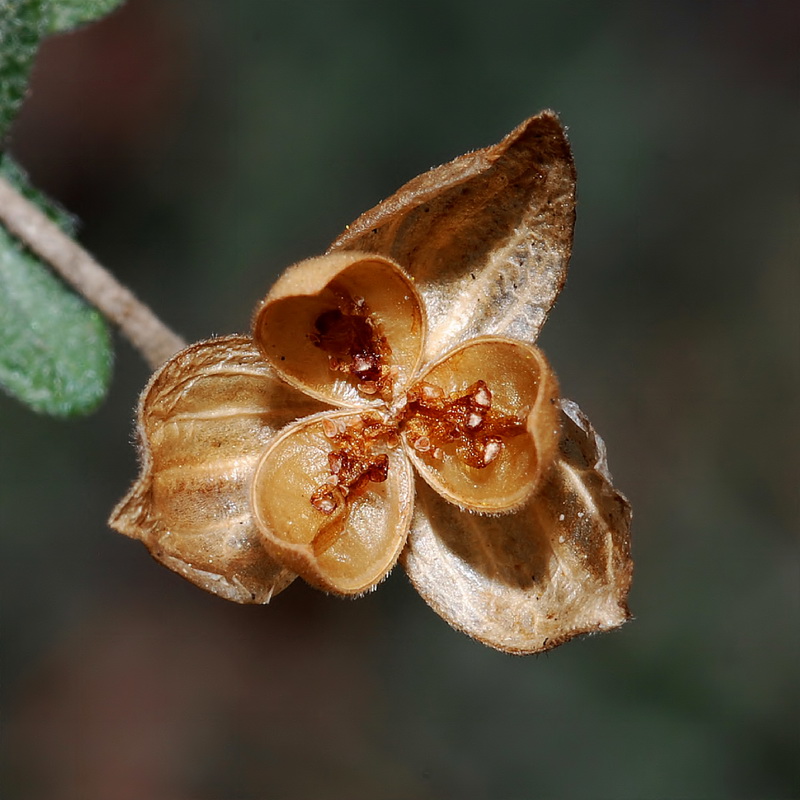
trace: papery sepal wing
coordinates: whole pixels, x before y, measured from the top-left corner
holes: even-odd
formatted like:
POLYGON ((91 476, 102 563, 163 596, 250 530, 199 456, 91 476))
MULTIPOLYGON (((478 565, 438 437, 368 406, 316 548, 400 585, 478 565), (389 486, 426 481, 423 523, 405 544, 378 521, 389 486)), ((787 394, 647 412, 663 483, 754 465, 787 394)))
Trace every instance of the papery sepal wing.
POLYGON ((616 628, 630 617, 626 601, 632 573, 630 550, 630 505, 610 482, 603 442, 574 403, 562 400, 562 435, 559 455, 544 486, 520 511, 504 516, 482 516, 463 511, 445 501, 418 479, 417 507, 402 562, 414 586, 437 613, 456 628, 497 649, 518 654, 545 651, 577 635, 616 628))
POLYGON ((196 343, 175 356, 153 375, 140 400, 137 428, 142 462, 140 477, 112 514, 108 524, 117 531, 144 542, 154 557, 206 590, 238 603, 264 603, 284 588, 295 576, 266 554, 249 505, 249 486, 257 461, 270 439, 289 421, 319 411, 322 405, 292 389, 276 378, 249 337, 232 336, 196 343))

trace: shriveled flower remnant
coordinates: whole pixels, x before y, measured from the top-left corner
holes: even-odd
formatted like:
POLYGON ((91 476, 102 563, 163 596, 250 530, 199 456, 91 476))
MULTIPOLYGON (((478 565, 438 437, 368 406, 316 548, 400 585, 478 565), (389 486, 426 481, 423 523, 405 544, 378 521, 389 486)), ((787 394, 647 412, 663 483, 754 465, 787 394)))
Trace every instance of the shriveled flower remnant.
POLYGON ((298 575, 313 585, 338 595, 357 595, 377 586, 399 559, 421 595, 448 623, 493 647, 513 653, 540 652, 582 633, 616 628, 628 618, 626 600, 631 574, 628 503, 612 486, 602 441, 573 402, 559 398, 557 380, 543 353, 533 343, 564 282, 573 236, 575 174, 568 143, 555 114, 546 111, 522 124, 497 145, 466 155, 415 179, 345 229, 326 254, 288 268, 255 312, 252 337, 231 336, 198 343, 177 354, 153 376, 141 399, 138 418, 142 474, 110 518, 115 530, 143 540, 156 558, 205 589, 237 602, 265 603, 298 575))

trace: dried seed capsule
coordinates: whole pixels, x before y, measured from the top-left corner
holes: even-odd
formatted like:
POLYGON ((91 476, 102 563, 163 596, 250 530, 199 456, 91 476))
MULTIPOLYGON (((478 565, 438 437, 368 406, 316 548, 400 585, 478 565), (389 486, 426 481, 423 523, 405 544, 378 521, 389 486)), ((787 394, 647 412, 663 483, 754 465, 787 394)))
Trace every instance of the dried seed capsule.
POLYGON ((287 270, 274 286, 256 313, 254 324, 254 336, 272 367, 291 385, 312 396, 337 405, 361 406, 388 402, 396 391, 414 375, 424 342, 424 325, 421 300, 413 285, 398 266, 387 258, 361 253, 338 253, 302 262, 287 270))
POLYGON ((473 340, 451 352, 427 371, 409 393, 409 404, 402 412, 402 425, 411 457, 423 478, 445 498, 462 507, 485 512, 500 512, 517 508, 535 490, 555 455, 558 436, 558 412, 553 400, 557 398, 557 383, 542 352, 516 341, 492 336, 473 340), (486 376, 503 375, 503 381, 494 383, 486 376), (441 459, 433 456, 437 449, 448 455, 441 459))
POLYGON ((269 446, 256 467, 252 487, 251 504, 267 550, 312 584, 339 594, 357 594, 366 590, 382 578, 395 562, 404 542, 413 506, 414 483, 410 465, 402 448, 386 451, 379 437, 369 438, 380 421, 337 411, 290 424, 269 446), (323 432, 324 419, 345 423, 345 431, 332 440, 323 432), (337 486, 332 485, 331 477, 337 479, 337 486))

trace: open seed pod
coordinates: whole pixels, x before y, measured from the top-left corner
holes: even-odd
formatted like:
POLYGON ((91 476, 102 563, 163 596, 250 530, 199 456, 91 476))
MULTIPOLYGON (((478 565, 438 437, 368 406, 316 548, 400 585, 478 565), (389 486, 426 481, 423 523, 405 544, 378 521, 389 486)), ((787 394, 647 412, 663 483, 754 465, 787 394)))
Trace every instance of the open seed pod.
POLYGON ((288 427, 266 450, 256 469, 252 486, 251 504, 267 550, 278 560, 320 588, 343 595, 358 594, 371 588, 393 568, 406 539, 413 507, 414 489, 412 469, 402 450, 396 447, 396 437, 388 438, 378 417, 363 417, 341 412, 311 417, 288 427))
POLYGON ((450 352, 421 376, 421 390, 410 392, 410 404, 415 411, 403 431, 410 456, 421 475, 442 497, 462 508, 487 513, 508 512, 520 506, 537 488, 554 457, 560 430, 557 380, 542 352, 537 348, 516 341, 494 337, 475 338, 450 352))
POLYGON ((310 395, 335 405, 358 406, 384 403, 405 386, 414 374, 421 355, 425 333, 422 306, 414 284, 395 263, 382 257, 355 252, 330 255, 307 260, 289 268, 276 283, 256 312, 253 325, 254 337, 261 346, 267 360, 287 382, 310 395))
POLYGON ((534 342, 565 280, 574 224, 575 172, 566 135, 553 112, 544 112, 522 123, 499 143, 468 154, 417 177, 348 226, 326 254, 290 267, 256 309, 251 337, 229 337, 189 346, 158 371, 141 397, 138 421, 142 474, 111 517, 113 528, 144 541, 156 558, 208 590, 241 602, 265 602, 297 574, 319 588, 341 595, 357 595, 377 585, 399 559, 419 593, 448 623, 493 647, 511 653, 540 652, 579 634, 619 627, 629 616, 626 599, 630 578, 630 507, 610 481, 603 443, 574 403, 559 399, 556 376, 534 342))

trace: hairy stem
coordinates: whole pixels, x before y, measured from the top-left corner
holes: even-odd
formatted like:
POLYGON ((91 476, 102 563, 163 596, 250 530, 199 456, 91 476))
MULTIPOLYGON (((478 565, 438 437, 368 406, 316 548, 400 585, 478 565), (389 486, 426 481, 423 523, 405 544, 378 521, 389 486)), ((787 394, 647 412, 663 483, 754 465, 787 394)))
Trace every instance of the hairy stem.
POLYGON ((122 333, 139 351, 150 366, 155 369, 176 352, 186 346, 184 341, 164 324, 149 308, 135 297, 133 293, 121 284, 87 252, 68 236, 37 207, 20 194, 10 183, 0 176, 0 221, 32 251, 49 264, 69 284, 120 329, 122 333))

